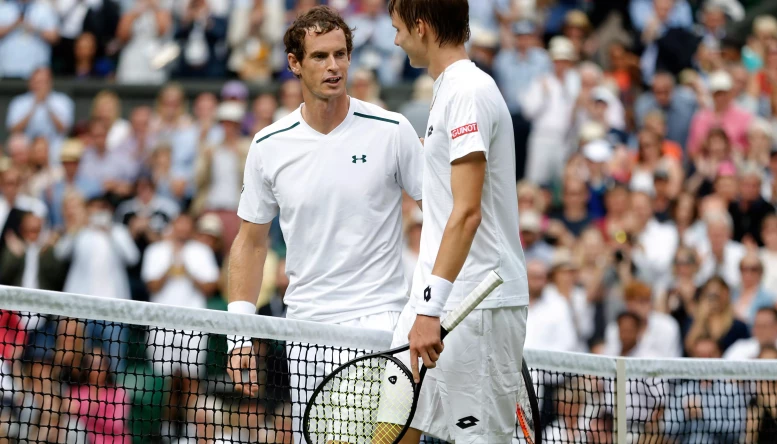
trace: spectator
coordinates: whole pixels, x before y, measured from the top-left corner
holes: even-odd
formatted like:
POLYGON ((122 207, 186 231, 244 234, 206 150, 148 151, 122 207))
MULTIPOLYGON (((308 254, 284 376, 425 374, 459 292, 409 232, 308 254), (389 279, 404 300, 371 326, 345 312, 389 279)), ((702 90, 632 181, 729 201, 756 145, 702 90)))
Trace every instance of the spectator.
POLYGON ((678 162, 683 162, 685 156, 682 147, 678 143, 666 138, 667 134, 667 124, 665 115, 660 109, 656 109, 649 112, 645 115, 643 129, 651 131, 659 137, 659 142, 662 156, 666 158, 672 159, 678 162))
POLYGON ((734 230, 733 239, 744 244, 763 246, 763 241, 760 234, 760 230, 763 219, 770 214, 774 214, 775 208, 761 197, 762 179, 763 175, 761 169, 754 165, 749 164, 740 169, 738 178, 739 192, 738 200, 730 204, 728 209, 734 223, 734 230))
POLYGON ((670 225, 658 222, 653 213, 651 196, 643 192, 632 192, 631 197, 631 206, 632 226, 625 231, 631 235, 630 255, 640 277, 647 282, 659 283, 671 274, 671 266, 679 241, 678 235, 675 229, 670 225))
POLYGON ((579 266, 575 261, 568 249, 558 249, 554 254, 549 273, 550 284, 547 285, 542 297, 558 298, 566 302, 571 308, 573 320, 573 327, 576 333, 578 342, 577 351, 587 350, 588 344, 594 333, 594 307, 587 295, 584 288, 577 284, 577 273, 579 266))
POLYGON ((218 121, 216 116, 219 103, 215 94, 207 92, 203 92, 196 97, 193 105, 194 125, 197 131, 199 144, 216 144, 221 143, 224 137, 224 130, 218 121))
POLYGON ((380 99, 380 86, 377 82, 373 72, 362 69, 360 69, 353 72, 349 79, 351 83, 350 88, 350 95, 357 99, 386 108, 386 104, 380 99))
POLYGON ((48 140, 44 137, 36 137, 33 141, 30 151, 28 166, 31 174, 27 180, 26 191, 28 195, 41 197, 44 190, 57 180, 59 175, 59 169, 52 166, 48 160, 49 152, 49 147, 48 140))
MULTIPOLYGON (((745 160, 757 166, 765 171, 769 166, 771 153, 774 146, 774 141, 770 124, 762 118, 758 118, 753 120, 748 131, 748 149, 746 155, 745 160)), ((768 199, 771 195, 771 184, 764 180, 761 192, 764 198, 768 199)))
POLYGON ((74 76, 79 79, 86 80, 92 78, 106 77, 115 71, 114 65, 109 58, 98 58, 97 50, 98 50, 96 37, 90 33, 84 33, 79 36, 75 42, 74 51, 74 76))
POLYGON ((293 78, 284 81, 280 86, 279 97, 280 106, 276 111, 274 117, 274 121, 276 121, 297 109, 303 103, 302 90, 299 79, 293 78))
MULTIPOLYGON (((150 302, 174 306, 194 308, 206 308, 208 299, 217 289, 219 273, 213 252, 205 245, 193 240, 194 222, 190 216, 182 214, 173 223, 170 238, 151 245, 145 252, 141 275, 151 294, 150 302)), ((180 389, 175 391, 163 413, 169 428, 181 419, 189 425, 186 431, 177 431, 182 436, 205 438, 205 409, 195 409, 199 392, 199 378, 204 376, 208 335, 178 330, 150 329, 147 340, 147 354, 154 367, 154 372, 159 375, 173 377, 173 384, 180 389)))
POLYGON ((655 75, 650 91, 643 93, 637 100, 634 107, 634 111, 638 128, 642 128, 645 124, 646 116, 652 111, 658 110, 663 112, 666 118, 667 125, 666 138, 684 146, 688 138, 688 130, 697 108, 697 103, 693 93, 682 87, 677 87, 673 75, 667 72, 660 72, 655 75))
POLYGON ((175 23, 175 39, 181 42, 181 55, 176 74, 179 77, 217 78, 226 75, 226 56, 225 41, 227 33, 227 19, 216 14, 212 9, 207 0, 184 0, 185 7, 183 15, 175 23))
POLYGON ((730 75, 724 71, 716 71, 709 76, 709 90, 713 98, 713 107, 709 109, 702 109, 696 112, 690 126, 687 147, 692 154, 699 151, 710 130, 715 127, 721 127, 725 132, 737 151, 743 152, 747 145, 747 132, 753 116, 735 104, 732 92, 733 83, 730 75))
POLYGON ((625 134, 621 131, 625 128, 624 111, 623 106, 617 96, 603 84, 604 74, 599 66, 591 62, 582 62, 578 68, 580 79, 580 91, 577 98, 575 116, 579 123, 594 120, 605 126, 608 136, 612 137, 611 142, 615 145, 625 142, 625 134))
MULTIPOLYGON (((686 246, 692 246, 700 244, 706 237, 706 229, 704 229, 702 222, 698 220, 696 198, 691 194, 683 191, 674 202, 671 217, 669 224, 673 226, 678 233, 679 241, 679 245, 686 246)), ((725 206, 721 203, 721 207, 725 206)))
POLYGON ((279 2, 269 2, 262 0, 243 0, 235 3, 232 9, 227 30, 227 41, 231 50, 227 66, 229 70, 237 74, 239 78, 247 82, 264 84, 270 81, 274 70, 278 67, 273 58, 273 49, 282 41, 283 33, 283 5, 279 2))
POLYGON ((679 162, 671 157, 665 155, 662 151, 662 140, 660 135, 648 129, 644 129, 638 134, 639 146, 635 164, 632 171, 631 182, 632 188, 638 187, 655 193, 654 178, 658 173, 667 177, 667 196, 671 199, 676 198, 682 188, 683 180, 683 173, 679 162))
POLYGON ((244 110, 240 105, 233 103, 222 103, 218 110, 218 118, 224 129, 224 141, 215 146, 206 146, 200 150, 197 162, 196 171, 197 194, 192 204, 192 211, 197 212, 204 211, 213 212, 219 216, 224 228, 224 253, 228 252, 239 228, 239 219, 236 214, 242 181, 241 173, 244 169, 250 142, 242 137, 240 127, 244 117, 244 110))
POLYGON ((47 241, 46 236, 41 234, 43 229, 43 220, 31 213, 25 213, 22 218, 19 230, 19 236, 13 232, 5 233, 5 248, 0 253, 0 284, 18 286, 33 289, 39 288, 39 260, 42 247, 47 241))
POLYGON ((286 314, 287 308, 284 302, 284 297, 289 284, 289 280, 286 274, 285 263, 285 259, 280 259, 276 268, 275 289, 274 295, 269 302, 258 309, 257 314, 265 316, 269 316, 281 318, 285 318, 286 314))
POLYGON ((762 350, 777 347, 777 310, 773 307, 763 307, 756 310, 752 328, 752 338, 741 339, 732 344, 723 356, 723 359, 734 360, 748 360, 758 358, 762 350))
POLYGON ((117 70, 117 82, 127 84, 160 84, 165 82, 167 78, 167 72, 159 61, 160 53, 164 55, 162 51, 165 39, 172 27, 172 17, 168 9, 160 5, 160 0, 141 0, 134 3, 129 10, 122 15, 116 30, 116 37, 124 45, 120 55, 117 70))
POLYGON ((57 177, 43 192, 42 196, 49 210, 49 222, 51 227, 57 230, 62 229, 64 225, 63 212, 63 202, 67 194, 74 192, 89 199, 101 193, 102 185, 99 181, 87 175, 79 174, 80 161, 83 151, 82 143, 76 139, 69 139, 64 142, 60 156, 62 167, 57 173, 57 177))
POLYGON ((630 209, 630 192, 627 186, 616 182, 609 185, 604 197, 605 207, 605 217, 599 221, 598 225, 601 230, 605 240, 609 243, 622 243, 626 242, 627 235, 626 231, 627 225, 627 216, 630 209))
POLYGON ((731 163, 734 158, 730 141, 728 136, 722 128, 712 128, 708 134, 705 142, 701 147, 700 151, 693 156, 693 163, 689 169, 687 176, 688 177, 685 188, 699 197, 702 197, 712 193, 714 181, 720 170, 722 165, 731 163))
POLYGON ((6 234, 12 231, 18 233, 24 213, 32 213, 45 221, 48 211, 45 204, 40 200, 34 197, 22 194, 19 191, 22 185, 22 179, 18 170, 13 167, 2 172, 1 178, 2 180, 0 190, 2 194, 0 197, 0 235, 4 236, 0 240, 0 252, 2 249, 6 234))
MULTIPOLYGON (((231 102, 239 105, 246 111, 249 107, 249 98, 250 92, 246 84, 239 80, 232 80, 225 83, 222 87, 220 93, 221 102, 231 102)), ((242 123, 243 127, 249 123, 249 117, 247 114, 242 123)), ((213 114, 211 117, 215 116, 216 107, 212 109, 213 114)), ((215 105, 219 105, 217 101, 215 105)))
POLYGON ((525 257, 527 261, 536 260, 548 265, 552 262, 554 250, 542 237, 542 223, 541 214, 532 210, 520 211, 519 222, 520 236, 525 257))
POLYGON ((22 132, 32 139, 38 136, 48 137, 51 149, 50 160, 55 165, 59 163, 59 151, 61 143, 70 129, 74 119, 74 105, 72 100, 66 95, 52 90, 52 75, 49 68, 38 68, 31 74, 29 81, 29 92, 16 97, 10 103, 6 120, 6 126, 11 133, 22 132))
POLYGON ((40 0, 20 0, 16 2, 6 2, 0 5, 0 77, 28 79, 36 70, 49 66, 51 58, 51 47, 59 41, 58 20, 55 9, 46 1, 40 0))
POLYGON ((118 150, 110 151, 107 144, 108 126, 101 120, 97 120, 90 123, 90 133, 93 142, 92 146, 86 147, 80 160, 79 169, 79 174, 101 183, 102 192, 107 194, 115 201, 121 200, 130 196, 132 189, 132 185, 138 173, 138 164, 122 152, 118 150))
MULTIPOLYGON (((28 181, 32 174, 32 169, 30 163, 30 146, 31 142, 29 138, 22 133, 12 134, 7 141, 7 150, 10 161, 10 167, 14 168, 20 173, 24 189, 28 185, 28 181)), ((25 192, 30 190, 21 190, 25 192)))
POLYGON ((413 87, 413 96, 411 100, 402 105, 399 112, 408 119, 420 138, 426 137, 429 112, 433 95, 434 81, 429 75, 419 76, 414 82, 413 87))
POLYGON ((561 222, 566 230, 573 236, 577 238, 593 221, 588 212, 588 199, 589 197, 588 188, 583 181, 572 178, 568 178, 563 184, 562 205, 561 209, 555 212, 551 213, 550 218, 561 222))
POLYGON ((106 144, 108 151, 114 151, 122 141, 128 137, 130 132, 130 124, 125 120, 121 118, 121 102, 117 94, 108 90, 103 90, 96 95, 92 103, 91 116, 91 121, 98 121, 104 124, 108 129, 108 133, 106 139, 106 144))
POLYGON ((525 348, 543 350, 566 351, 578 351, 580 347, 578 335, 574 327, 575 323, 572 311, 567 300, 552 292, 546 290, 548 279, 548 263, 536 260, 527 260, 527 276, 529 284, 529 307, 530 315, 527 319, 525 348))
POLYGON ((777 303, 777 299, 774 294, 765 290, 762 285, 763 273, 763 265, 756 252, 750 252, 743 257, 740 263, 739 269, 742 277, 741 284, 741 288, 732 292, 732 299, 734 311, 737 318, 749 325, 752 325, 757 310, 763 307, 768 307, 773 306, 777 303))
POLYGON ((746 252, 745 248, 742 244, 732 240, 733 230, 733 222, 730 215, 725 212, 712 212, 705 215, 703 219, 707 229, 707 241, 697 248, 697 252, 700 258, 700 267, 696 282, 704 282, 714 276, 718 276, 725 280, 728 287, 738 288, 741 281, 739 265, 746 252))
POLYGON ((734 310, 730 302, 730 290, 728 285, 721 277, 715 276, 710 279, 702 286, 695 312, 686 325, 687 332, 684 342, 687 351, 691 351, 697 340, 701 337, 707 336, 717 342, 723 354, 736 341, 750 337, 747 325, 735 317, 734 310))
POLYGON ((588 174, 587 184, 589 196, 588 203, 588 212, 592 219, 598 220, 605 216, 606 212, 605 201, 605 196, 609 181, 607 163, 612 159, 612 149, 609 143, 603 140, 595 140, 583 145, 582 149, 586 162, 588 174))
POLYGON ((152 153, 152 149, 154 145, 154 138, 151 132, 150 126, 152 115, 152 111, 150 107, 146 106, 140 106, 133 109, 130 116, 130 129, 126 137, 121 141, 116 150, 140 165, 146 167, 149 159, 152 153))
POLYGON ((204 214, 197 220, 196 227, 195 240, 207 246, 213 251, 217 265, 222 271, 222 278, 219 284, 221 292, 226 284, 226 279, 225 272, 227 267, 223 267, 226 256, 223 252, 223 225, 219 217, 214 214, 204 214))
POLYGON ((391 18, 388 14, 385 0, 362 0, 360 12, 349 18, 348 22, 351 27, 359 30, 354 35, 352 58, 352 67, 359 70, 374 71, 381 85, 388 86, 394 85, 398 81, 404 56, 393 43, 395 32, 391 23, 391 18))
POLYGON ((692 20, 690 8, 686 0, 638 0, 630 3, 630 14, 634 29, 640 33, 640 39, 645 48, 641 57, 640 63, 643 79, 650 85, 654 72, 659 65, 659 40, 666 38, 677 40, 679 36, 674 35, 667 37, 670 32, 679 29, 685 31, 690 31, 692 24, 692 20))
POLYGON ((252 113, 248 115, 243 127, 243 134, 251 137, 274 122, 273 118, 278 108, 278 102, 274 95, 266 93, 258 96, 253 102, 252 113))
MULTIPOLYGON (((620 332, 620 322, 608 324, 605 334, 605 344, 606 354, 614 356, 621 356, 661 358, 682 357, 682 350, 680 329, 676 321, 671 316, 659 312, 654 309, 652 301, 652 289, 646 284, 639 281, 634 281, 625 286, 623 295, 626 306, 626 310, 638 319, 634 324, 638 327, 636 344, 621 344, 621 338, 625 335, 620 332), (628 356, 622 353, 628 348, 628 356)), ((626 335, 631 340, 634 336, 630 329, 630 334, 626 335)))
POLYGON ((666 289, 660 290, 656 297, 656 311, 671 315, 680 326, 684 325, 695 310, 697 289, 695 279, 698 268, 698 261, 695 250, 681 245, 676 252, 673 265, 673 275, 671 281, 666 285, 666 289))
POLYGON ((777 294, 777 215, 772 214, 765 217, 761 225, 761 233, 764 246, 760 250, 760 255, 762 263, 764 267, 763 271, 764 275, 763 284, 765 289, 773 294, 777 294))
POLYGON ((549 53, 553 61, 553 72, 536 78, 527 90, 520 103, 522 113, 533 125, 528 141, 526 177, 534 183, 546 185, 560 179, 563 164, 571 148, 567 136, 572 128, 574 113, 575 97, 570 86, 573 81, 573 67, 577 57, 573 44, 565 37, 556 37, 551 41, 549 53))

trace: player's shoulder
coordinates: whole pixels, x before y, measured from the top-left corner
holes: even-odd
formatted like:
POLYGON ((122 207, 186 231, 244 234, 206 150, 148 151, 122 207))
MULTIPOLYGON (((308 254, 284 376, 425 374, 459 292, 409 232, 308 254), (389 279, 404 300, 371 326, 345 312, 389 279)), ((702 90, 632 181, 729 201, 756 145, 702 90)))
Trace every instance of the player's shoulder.
POLYGON ((453 95, 461 94, 466 95, 474 94, 481 96, 497 93, 501 95, 494 79, 487 73, 475 65, 474 62, 470 62, 453 71, 450 80, 450 90, 453 95))
POLYGON ((301 115, 298 109, 259 131, 255 134, 251 144, 251 148, 268 146, 276 143, 286 141, 290 138, 294 138, 294 130, 301 124, 301 115))
POLYGON ((380 126, 382 131, 394 129, 398 130, 400 126, 410 125, 408 120, 401 114, 387 110, 377 105, 356 99, 351 96, 351 106, 355 120, 361 124, 380 126))

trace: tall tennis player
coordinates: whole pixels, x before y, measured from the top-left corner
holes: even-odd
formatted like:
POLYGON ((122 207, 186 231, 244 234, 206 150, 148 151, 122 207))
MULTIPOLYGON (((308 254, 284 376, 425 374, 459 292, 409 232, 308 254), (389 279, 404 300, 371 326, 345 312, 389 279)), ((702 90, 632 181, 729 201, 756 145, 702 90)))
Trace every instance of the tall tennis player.
MULTIPOLYGON (((290 71, 301 80, 304 103, 295 111, 254 135, 244 174, 244 186, 237 211, 242 221, 229 258, 229 312, 255 314, 271 221, 279 214, 281 229, 287 244, 286 271, 290 281, 285 297, 287 318, 393 331, 409 293, 403 272, 401 246, 401 205, 403 189, 420 204, 423 173, 422 146, 411 124, 402 116, 348 96, 345 89, 353 44, 351 29, 335 11, 327 7, 315 7, 296 19, 286 32, 284 40, 290 71)), ((287 347, 291 378, 295 442, 302 442, 299 423, 306 401, 322 379, 338 365, 355 356, 324 356, 323 348, 291 343, 287 347)), ((230 337, 229 373, 238 390, 255 397, 258 392, 256 362, 257 345, 245 337, 230 337)))
POLYGON ((515 161, 513 128, 509 111, 495 82, 468 59, 464 44, 469 39, 468 0, 390 0, 389 9, 396 32, 395 43, 407 53, 412 67, 425 67, 435 80, 431 107, 424 144, 423 221, 419 259, 414 276, 410 300, 402 312, 393 340, 395 346, 410 342, 409 362, 415 378, 419 376, 419 357, 429 370, 423 383, 415 416, 402 443, 418 443, 422 433, 457 443, 510 443, 514 432, 528 302, 528 288, 524 255, 519 238, 517 199, 514 175, 515 161), (445 353, 440 338, 440 316, 456 306, 491 270, 496 270, 504 281, 445 341, 445 353))

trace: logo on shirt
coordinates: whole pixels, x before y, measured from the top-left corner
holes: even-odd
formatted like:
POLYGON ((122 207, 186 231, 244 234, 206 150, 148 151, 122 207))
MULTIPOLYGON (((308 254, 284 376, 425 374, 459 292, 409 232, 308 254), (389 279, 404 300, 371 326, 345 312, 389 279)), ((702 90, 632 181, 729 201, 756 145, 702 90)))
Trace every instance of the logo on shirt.
POLYGON ((456 426, 462 429, 466 429, 475 426, 479 421, 479 419, 473 416, 468 416, 458 420, 456 424, 456 426))
POLYGON ((451 131, 452 140, 462 136, 471 133, 478 132, 478 123, 470 123, 457 128, 451 131))
POLYGON ((433 131, 433 125, 430 125, 427 132, 427 136, 425 137, 430 137, 432 135, 433 131))
POLYGON ((366 163, 366 158, 368 157, 364 154, 359 157, 355 155, 352 156, 352 163, 357 163, 357 161, 361 161, 362 163, 366 163))
POLYGON ((424 301, 429 302, 431 298, 431 290, 430 286, 427 286, 424 290, 423 294, 424 300, 424 301))

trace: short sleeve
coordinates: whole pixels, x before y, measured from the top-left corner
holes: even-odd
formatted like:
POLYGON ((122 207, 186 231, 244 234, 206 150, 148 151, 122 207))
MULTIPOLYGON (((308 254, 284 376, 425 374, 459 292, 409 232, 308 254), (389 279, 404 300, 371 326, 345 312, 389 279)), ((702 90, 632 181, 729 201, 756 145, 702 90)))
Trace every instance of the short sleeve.
POLYGON ((171 265, 171 256, 164 248, 164 244, 160 243, 150 245, 144 255, 141 268, 141 277, 144 282, 148 282, 157 280, 163 277, 171 265))
POLYGON ((31 110, 32 102, 28 101, 26 96, 18 96, 11 100, 6 118, 6 127, 9 129, 21 122, 24 118, 31 110))
POLYGON ((197 280, 201 282, 210 283, 217 282, 220 276, 220 271, 216 262, 214 253, 209 247, 203 244, 195 243, 191 243, 184 261, 187 271, 197 280))
POLYGON ((264 167, 261 160, 261 156, 258 147, 254 146, 250 150, 247 158, 243 183, 238 210, 238 215, 241 219, 258 224, 263 224, 271 222, 278 213, 279 208, 270 184, 264 175, 264 167))
POLYGON ((30 16, 30 21, 33 26, 42 31, 48 31, 57 30, 58 24, 58 18, 55 9, 48 4, 38 2, 40 3, 35 3, 36 8, 31 11, 30 16))
POLYGON ((19 15, 19 11, 17 7, 13 4, 9 3, 0 4, 0 27, 6 27, 14 23, 18 20, 19 15))
POLYGON ((481 151, 488 159, 488 148, 490 137, 492 119, 486 103, 476 90, 470 88, 455 92, 452 96, 448 106, 446 119, 448 135, 451 141, 450 146, 450 163, 471 153, 481 151))
POLYGON ((399 133, 397 151, 397 181, 401 188, 407 192, 414 200, 421 200, 422 195, 423 173, 423 148, 417 134, 411 124, 404 117, 399 119, 399 133))

